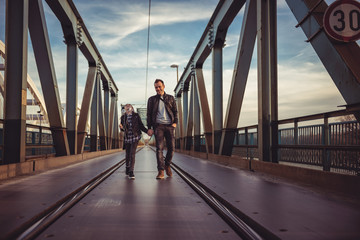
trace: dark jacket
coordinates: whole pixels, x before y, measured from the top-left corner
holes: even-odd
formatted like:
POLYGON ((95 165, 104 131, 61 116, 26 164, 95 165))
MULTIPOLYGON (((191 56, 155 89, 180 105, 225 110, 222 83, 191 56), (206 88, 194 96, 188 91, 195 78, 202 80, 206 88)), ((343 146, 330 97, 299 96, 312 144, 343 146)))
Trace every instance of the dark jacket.
MULTIPOLYGON (((133 112, 132 115, 132 127, 133 135, 136 137, 141 135, 141 131, 147 133, 148 130, 144 125, 141 120, 141 118, 138 113, 133 112)), ((127 135, 128 134, 129 124, 127 120, 127 115, 125 114, 121 116, 121 123, 124 129, 120 129, 123 131, 125 131, 125 135, 127 135)))
MULTIPOLYGON (((160 99, 160 95, 156 94, 158 95, 151 96, 148 100, 147 109, 147 123, 148 129, 155 128, 156 128, 156 120, 158 109, 160 99)), ((164 93, 163 98, 165 104, 165 108, 167 112, 171 119, 172 124, 174 123, 178 123, 178 113, 175 98, 171 95, 164 93)))

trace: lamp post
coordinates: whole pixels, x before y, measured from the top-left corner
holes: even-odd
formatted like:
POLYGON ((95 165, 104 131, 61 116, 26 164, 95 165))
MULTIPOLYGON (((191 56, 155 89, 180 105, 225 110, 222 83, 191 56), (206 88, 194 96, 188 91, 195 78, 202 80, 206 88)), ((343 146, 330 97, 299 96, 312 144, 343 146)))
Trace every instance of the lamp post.
MULTIPOLYGON (((175 138, 176 136, 175 141, 176 141, 175 145, 175 149, 177 145, 177 141, 180 141, 180 145, 182 140, 181 138, 180 127, 180 126, 181 125, 177 124, 175 132, 175 138)), ((179 82, 178 69, 179 66, 177 64, 173 64, 169 67, 174 68, 176 68, 177 72, 177 83, 179 82)), ((180 148, 181 150, 181 147, 180 148)))
POLYGON ((39 114, 40 125, 39 132, 39 145, 43 144, 42 143, 42 129, 41 124, 42 116, 45 116, 41 114, 41 110, 36 112, 39 114))
POLYGON ((41 110, 37 111, 39 118, 40 122, 39 135, 39 143, 41 146, 42 142, 42 118, 43 114, 41 114, 41 110))
POLYGON ((173 64, 169 67, 174 68, 176 68, 177 72, 177 83, 179 81, 178 72, 178 68, 179 66, 175 64, 173 64))

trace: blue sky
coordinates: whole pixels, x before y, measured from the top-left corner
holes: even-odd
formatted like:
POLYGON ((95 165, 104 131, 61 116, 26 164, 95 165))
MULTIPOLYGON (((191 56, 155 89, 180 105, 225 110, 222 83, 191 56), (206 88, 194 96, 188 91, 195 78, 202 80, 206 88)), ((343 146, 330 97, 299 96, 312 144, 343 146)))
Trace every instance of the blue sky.
MULTIPOLYGON (((100 1, 92 0, 73 0, 119 89, 119 104, 129 103, 141 105, 145 103, 145 97, 155 94, 153 82, 157 77, 165 80, 165 90, 172 95, 176 84, 176 69, 170 68, 170 64, 179 64, 179 76, 193 52, 219 0, 191 0, 173 1, 152 0, 150 42, 149 69, 148 82, 146 91, 146 55, 148 12, 148 0, 104 0, 100 1)), ((337 106, 346 104, 310 44, 305 42, 306 36, 300 28, 295 28, 297 22, 284 0, 278 0, 278 52, 279 98, 279 119, 287 118, 335 110, 340 110, 337 106)), ((66 50, 60 25, 44 0, 47 23, 62 102, 65 102, 66 50)), ((241 11, 229 28, 224 51, 223 79, 224 113, 225 114, 241 25, 243 11, 241 11)), ((253 125, 257 123, 257 89, 256 46, 255 48, 240 119, 239 126, 253 125)), ((87 64, 80 52, 79 57, 79 97, 78 102, 80 106, 87 72, 87 64)), ((212 102, 211 55, 204 65, 204 74, 210 106, 212 102)), ((30 75, 41 89, 30 43, 29 44, 29 63, 28 70, 30 75)), ((0 40, 5 41, 4 15, 5 0, 0 0, 0 40)), ((334 1, 325 1, 329 3, 334 1)))

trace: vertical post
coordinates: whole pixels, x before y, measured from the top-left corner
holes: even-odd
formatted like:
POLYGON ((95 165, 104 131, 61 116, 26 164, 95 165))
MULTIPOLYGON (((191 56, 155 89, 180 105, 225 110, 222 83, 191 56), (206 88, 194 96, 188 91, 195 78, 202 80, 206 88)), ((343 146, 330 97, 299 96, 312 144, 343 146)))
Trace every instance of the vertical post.
POLYGON ((91 106, 90 128, 90 151, 97 151, 98 149, 98 109, 99 93, 100 75, 99 71, 95 80, 94 90, 91 106))
POLYGON ((299 140, 298 125, 298 120, 296 119, 294 123, 294 144, 297 145, 299 144, 299 140))
POLYGON ((259 156, 260 160, 265 161, 270 161, 270 121, 269 90, 269 50, 268 25, 267 18, 268 20, 267 1, 269 0, 258 0, 257 9, 257 25, 258 59, 258 140, 259 156))
POLYGON ((77 90, 78 86, 77 69, 78 61, 77 63, 78 57, 78 47, 75 38, 71 36, 66 37, 67 51, 67 71, 66 104, 66 120, 67 134, 69 146, 70 154, 72 155, 77 154, 77 90))
POLYGON ((245 128, 245 134, 244 132, 245 136, 245 140, 246 152, 246 158, 249 159, 249 153, 248 155, 249 151, 249 145, 248 132, 248 128, 245 128))
POLYGON ((279 159, 278 152, 279 152, 278 145, 278 84, 277 61, 277 1, 268 1, 269 7, 269 43, 270 65, 270 102, 270 107, 271 111, 270 115, 271 129, 271 144, 270 148, 271 154, 271 162, 278 163, 279 159))
POLYGON ((186 141, 185 141, 187 134, 187 129, 188 121, 187 123, 188 117, 188 99, 189 95, 188 93, 188 89, 184 89, 183 92, 182 96, 183 104, 183 127, 182 138, 183 148, 185 151, 186 147, 186 141))
POLYGON ((213 148, 212 144, 213 142, 212 137, 213 139, 212 132, 212 125, 211 116, 208 103, 207 96, 204 79, 203 72, 202 68, 195 68, 196 79, 197 85, 196 83, 197 90, 196 88, 199 97, 200 105, 202 116, 204 131, 206 147, 206 154, 211 153, 213 148))
POLYGON ((112 149, 114 137, 113 132, 114 134, 113 128, 114 130, 114 123, 115 119, 114 118, 115 114, 116 102, 116 96, 113 94, 111 94, 110 105, 109 121, 108 136, 108 149, 112 149))
POLYGON ((4 133, 4 164, 17 163, 25 161, 26 121, 27 80, 27 65, 28 25, 28 0, 6 0, 6 38, 5 42, 6 46, 5 69, 5 110, 4 133))
MULTIPOLYGON (((98 128, 99 126, 100 144, 100 150, 107 150, 107 144, 105 122, 104 112, 102 100, 102 96, 100 86, 100 81, 99 84, 99 89, 98 94, 99 92, 98 100, 99 98, 98 108, 99 106, 98 113, 98 119, 99 123, 98 128)), ((103 87, 105 90, 104 82, 103 80, 103 87)))
POLYGON ((39 119, 40 123, 39 130, 39 145, 43 144, 42 143, 42 116, 43 116, 40 112, 39 114, 39 119))
POLYGON ((193 134, 193 113, 193 103, 194 81, 194 77, 192 74, 190 85, 191 83, 190 96, 190 101, 188 113, 187 124, 186 129, 186 133, 185 146, 186 150, 191 150, 192 146, 193 134))
POLYGON ((183 136, 183 117, 182 110, 181 97, 177 97, 176 99, 177 103, 178 113, 178 123, 177 127, 178 131, 178 136, 177 136, 179 144, 180 144, 180 149, 183 150, 183 144, 182 140, 183 136))
POLYGON ((219 150, 222 132, 223 120, 223 100, 222 102, 223 97, 222 90, 223 86, 222 65, 222 53, 223 43, 221 40, 220 43, 214 45, 212 52, 212 72, 213 100, 213 127, 212 131, 213 137, 213 153, 218 155, 219 150))
POLYGON ((113 149, 118 148, 119 148, 119 123, 118 110, 117 103, 118 105, 117 99, 118 101, 118 95, 116 92, 115 96, 114 101, 115 99, 114 106, 114 117, 113 134, 113 149))
POLYGON ((201 150, 201 138, 200 123, 201 125, 200 118, 200 107, 198 94, 197 89, 197 82, 195 77, 194 75, 193 83, 194 87, 192 92, 193 96, 193 111, 194 139, 194 151, 196 151, 200 152, 201 150))
POLYGON ((258 0, 257 5, 257 30, 258 52, 258 134, 258 140, 259 156, 260 160, 271 162, 278 162, 278 158, 277 153, 278 149, 277 138, 278 135, 277 130, 277 71, 276 38, 276 1, 264 0, 258 0))
POLYGON ((110 107, 110 95, 109 86, 104 84, 104 122, 105 130, 107 146, 107 149, 109 149, 109 141, 110 143, 109 134, 109 129, 110 107))
POLYGON ((77 153, 81 154, 84 150, 87 131, 86 133, 86 125, 89 119, 90 110, 93 97, 94 89, 94 84, 97 77, 97 68, 96 66, 92 66, 90 65, 88 70, 88 74, 85 86, 80 112, 77 129, 77 153))
POLYGON ((329 126, 328 117, 324 115, 323 135, 322 133, 323 137, 322 142, 325 147, 323 151, 323 170, 326 171, 330 171, 331 167, 331 163, 330 152, 326 147, 328 147, 330 142, 329 135, 329 126))

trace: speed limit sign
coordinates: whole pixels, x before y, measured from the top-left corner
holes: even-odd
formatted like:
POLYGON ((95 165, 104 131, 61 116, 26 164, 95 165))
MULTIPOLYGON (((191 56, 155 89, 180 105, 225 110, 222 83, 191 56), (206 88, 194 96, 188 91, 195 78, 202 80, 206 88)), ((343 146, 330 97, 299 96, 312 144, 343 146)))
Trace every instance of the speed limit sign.
POLYGON ((360 39, 360 5, 359 1, 353 0, 337 0, 329 6, 325 12, 323 20, 324 28, 328 35, 337 40, 346 42, 355 41, 360 39))

